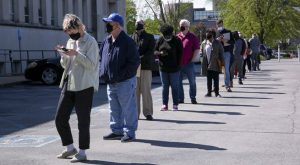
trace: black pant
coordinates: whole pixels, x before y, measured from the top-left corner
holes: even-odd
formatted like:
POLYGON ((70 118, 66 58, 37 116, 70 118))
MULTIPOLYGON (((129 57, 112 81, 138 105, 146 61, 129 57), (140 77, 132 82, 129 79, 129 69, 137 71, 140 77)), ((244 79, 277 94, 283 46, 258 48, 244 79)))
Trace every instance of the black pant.
POLYGON ((78 120, 79 138, 79 149, 89 149, 90 141, 90 117, 92 105, 93 95, 93 91, 94 91, 93 87, 88 88, 83 90, 74 92, 70 91, 67 91, 67 83, 65 83, 62 90, 58 104, 56 117, 55 118, 55 122, 57 130, 61 138, 63 146, 70 145, 68 144, 73 144, 73 140, 71 131, 69 123, 70 116, 74 107, 75 107, 76 112, 78 120))
POLYGON ((248 56, 247 57, 244 61, 243 70, 243 74, 245 78, 246 68, 246 64, 247 66, 249 71, 251 71, 251 62, 250 58, 252 57, 248 56))
POLYGON ((207 73, 207 85, 208 93, 210 94, 212 91, 212 80, 214 80, 214 91, 216 96, 219 95, 219 72, 210 70, 208 70, 207 73))

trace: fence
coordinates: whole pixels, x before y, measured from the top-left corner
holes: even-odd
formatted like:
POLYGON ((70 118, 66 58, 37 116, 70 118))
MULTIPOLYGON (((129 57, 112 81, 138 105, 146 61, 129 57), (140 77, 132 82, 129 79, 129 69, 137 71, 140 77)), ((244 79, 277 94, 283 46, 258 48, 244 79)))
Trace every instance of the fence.
POLYGON ((58 57, 59 56, 56 50, 14 50, 0 49, 0 76, 9 76, 14 75, 23 74, 28 64, 32 62, 33 61, 42 59, 58 57))

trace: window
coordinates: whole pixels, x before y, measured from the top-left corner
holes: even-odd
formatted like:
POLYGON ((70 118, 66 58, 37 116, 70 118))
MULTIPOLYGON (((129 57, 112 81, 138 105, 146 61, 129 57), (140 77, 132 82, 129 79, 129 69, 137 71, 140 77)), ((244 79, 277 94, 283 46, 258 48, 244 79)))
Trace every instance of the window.
POLYGON ((77 15, 78 13, 78 0, 73 0, 73 13, 77 15))
POLYGON ((24 11, 25 23, 29 23, 29 0, 25 0, 25 2, 24 11))
POLYGON ((219 17, 220 13, 217 11, 194 11, 194 19, 195 21, 204 20, 217 20, 219 17))
POLYGON ((57 0, 52 0, 51 9, 52 9, 51 12, 51 25, 55 26, 56 24, 57 26, 57 0))
POLYGON ((14 3, 15 5, 14 0, 11 0, 10 3, 10 20, 13 21, 14 21, 15 10, 14 5, 15 7, 14 3))
POLYGON ((43 5, 42 7, 43 3, 42 5, 42 0, 39 0, 39 4, 38 13, 38 19, 40 24, 44 23, 43 22, 43 16, 42 18, 43 14, 42 11, 43 5))

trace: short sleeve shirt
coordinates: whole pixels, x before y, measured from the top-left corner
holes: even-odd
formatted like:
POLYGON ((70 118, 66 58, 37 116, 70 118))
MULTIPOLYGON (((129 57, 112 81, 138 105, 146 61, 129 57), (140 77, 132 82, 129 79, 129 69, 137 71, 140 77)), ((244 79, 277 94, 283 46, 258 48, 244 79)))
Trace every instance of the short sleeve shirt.
POLYGON ((200 46, 198 38, 193 34, 194 33, 189 32, 184 36, 181 31, 180 33, 177 34, 177 37, 182 41, 183 47, 183 55, 181 61, 181 66, 184 66, 190 63, 193 57, 194 53, 195 50, 200 49, 200 46))

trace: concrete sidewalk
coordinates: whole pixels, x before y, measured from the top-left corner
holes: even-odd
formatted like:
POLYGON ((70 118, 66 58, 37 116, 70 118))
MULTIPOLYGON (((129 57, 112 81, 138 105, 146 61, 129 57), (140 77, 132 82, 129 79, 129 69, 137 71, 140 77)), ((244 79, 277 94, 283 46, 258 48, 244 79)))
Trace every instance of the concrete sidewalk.
POLYGON ((28 80, 23 76, 25 75, 14 75, 12 76, 0 76, 0 87, 3 86, 11 85, 21 83, 26 81, 30 81, 28 80))
MULTIPOLYGON (((147 121, 141 116, 136 141, 124 144, 119 141, 103 141, 102 136, 110 132, 109 125, 109 108, 107 104, 93 107, 91 125, 91 149, 87 151, 89 161, 79 164, 130 165, 144 164, 149 165, 155 164, 183 165, 299 165, 300 159, 300 115, 299 111, 300 103, 300 63, 294 59, 277 62, 276 60, 264 61, 261 66, 261 71, 247 73, 244 85, 237 85, 237 79, 234 80, 233 92, 229 93, 221 88, 222 98, 205 98, 206 88, 206 77, 197 77, 197 105, 190 104, 189 98, 187 98, 189 89, 186 80, 184 84, 186 99, 184 104, 179 104, 179 111, 160 111, 161 103, 161 87, 157 84, 152 91, 154 106, 154 121, 147 121)), ((56 155, 64 149, 61 144, 53 121, 41 124, 4 136, 7 137, 40 137, 39 141, 48 137, 48 143, 36 144, 29 146, 17 147, 0 142, 0 165, 37 165, 70 164, 69 160, 56 159, 56 155)), ((73 115, 70 120, 73 133, 75 146, 78 146, 77 116, 73 115)), ((220 87, 223 83, 223 75, 220 75, 220 87)), ((105 87, 96 94, 100 95, 105 91, 105 87)), ((172 104, 172 100, 169 100, 169 108, 172 104)), ((16 141, 20 144, 24 141, 16 141)))

